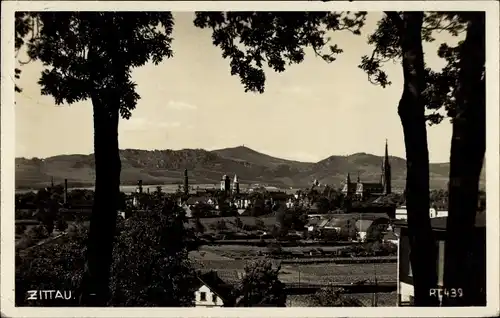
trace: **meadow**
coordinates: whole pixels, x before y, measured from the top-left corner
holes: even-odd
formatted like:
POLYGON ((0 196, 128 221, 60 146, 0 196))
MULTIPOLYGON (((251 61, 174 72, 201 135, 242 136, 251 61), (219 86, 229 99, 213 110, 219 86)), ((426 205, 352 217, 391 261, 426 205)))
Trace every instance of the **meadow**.
MULTIPOLYGON (((348 284, 366 280, 374 282, 375 278, 380 282, 395 282, 397 279, 397 263, 393 262, 387 263, 338 264, 331 262, 318 264, 310 263, 304 263, 292 260, 288 260, 285 262, 275 259, 271 259, 276 265, 281 264, 280 280, 286 283, 293 284, 299 282, 311 284, 326 284, 331 283, 344 284, 348 284)), ((257 259, 269 259, 267 255, 268 248, 264 247, 233 245, 226 245, 222 246, 214 245, 206 245, 200 247, 198 251, 194 251, 190 252, 190 258, 198 269, 215 270, 222 275, 229 277, 236 277, 244 272, 245 265, 257 259)), ((282 251, 300 252, 304 251, 304 247, 284 247, 282 251)), ((338 247, 325 247, 322 248, 326 251, 338 249, 338 247)), ((328 260, 333 261, 333 257, 328 260)))

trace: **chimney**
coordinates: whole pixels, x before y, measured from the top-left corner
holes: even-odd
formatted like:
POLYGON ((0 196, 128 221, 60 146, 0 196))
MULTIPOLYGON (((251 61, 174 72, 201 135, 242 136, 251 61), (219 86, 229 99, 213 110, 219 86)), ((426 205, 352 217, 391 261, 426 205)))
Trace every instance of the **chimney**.
POLYGON ((67 200, 68 188, 68 184, 67 179, 64 179, 64 197, 63 195, 64 204, 67 204, 67 200))

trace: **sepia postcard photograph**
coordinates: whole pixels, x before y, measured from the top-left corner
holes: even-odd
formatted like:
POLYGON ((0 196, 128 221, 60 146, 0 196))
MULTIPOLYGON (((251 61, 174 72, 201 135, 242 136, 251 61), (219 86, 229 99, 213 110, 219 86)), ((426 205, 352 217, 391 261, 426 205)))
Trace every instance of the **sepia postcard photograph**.
POLYGON ((2 1, 1 190, 1 317, 211 317, 311 317, 498 316, 499 312, 499 30, 499 4, 495 1, 206 1, 2 1))

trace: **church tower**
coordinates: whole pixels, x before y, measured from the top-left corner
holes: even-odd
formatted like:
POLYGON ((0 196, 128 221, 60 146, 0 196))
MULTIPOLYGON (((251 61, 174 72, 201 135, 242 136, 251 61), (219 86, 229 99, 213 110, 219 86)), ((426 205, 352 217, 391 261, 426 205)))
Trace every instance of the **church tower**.
POLYGON ((384 194, 391 194, 392 190, 391 181, 391 168, 389 160, 388 145, 388 143, 386 139, 385 150, 385 154, 383 163, 382 174, 382 182, 384 194))
POLYGON ((230 178, 227 174, 225 177, 224 184, 224 191, 226 196, 229 196, 230 194, 230 178))
POLYGON ((239 184, 238 176, 236 174, 234 177, 233 186, 232 191, 233 189, 233 194, 239 195, 240 191, 239 184))
POLYGON ((224 192, 225 190, 226 175, 223 175, 221 179, 220 186, 220 190, 224 192))
POLYGON ((142 194, 143 192, 143 184, 142 180, 138 180, 138 184, 136 188, 136 193, 142 194))

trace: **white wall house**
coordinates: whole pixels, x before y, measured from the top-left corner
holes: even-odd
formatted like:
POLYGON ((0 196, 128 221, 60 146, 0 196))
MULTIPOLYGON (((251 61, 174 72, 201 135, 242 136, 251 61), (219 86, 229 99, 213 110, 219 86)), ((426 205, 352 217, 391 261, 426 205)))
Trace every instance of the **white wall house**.
POLYGON ((216 271, 211 271, 199 276, 198 277, 199 283, 195 292, 195 307, 234 307, 234 298, 231 294, 232 286, 224 282, 218 275, 216 271))
MULTIPOLYGON (((407 211, 406 206, 402 206, 398 208, 397 208, 395 212, 395 218, 401 220, 407 220, 407 211)), ((448 211, 439 211, 433 208, 429 208, 429 214, 430 218, 444 217, 448 216, 448 211)))
POLYGON ((195 306, 198 307, 222 307, 224 304, 224 302, 220 296, 219 296, 214 292, 207 286, 206 285, 202 285, 195 293, 195 306))

